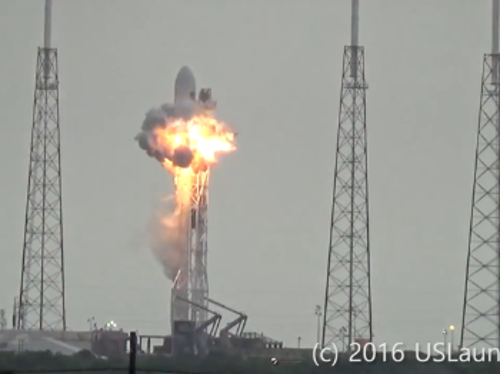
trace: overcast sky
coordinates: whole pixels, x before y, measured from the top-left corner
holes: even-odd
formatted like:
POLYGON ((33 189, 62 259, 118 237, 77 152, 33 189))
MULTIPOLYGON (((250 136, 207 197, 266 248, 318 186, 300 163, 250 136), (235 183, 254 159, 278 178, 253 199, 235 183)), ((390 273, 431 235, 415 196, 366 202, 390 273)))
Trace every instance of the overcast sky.
MULTIPOLYGON (((223 157, 212 176, 209 221, 209 280, 211 297, 249 315, 248 331, 262 332, 295 347, 298 335, 306 346, 316 342, 315 304, 322 304, 324 294, 339 93, 343 46, 350 42, 350 0, 199 1, 54 0, 54 42, 59 49, 68 327, 86 330, 88 317, 95 316, 101 325, 113 318, 124 329, 138 329, 140 333, 168 333, 170 284, 149 249, 144 230, 160 198, 172 193, 172 178, 133 142, 148 109, 173 99, 173 83, 180 66, 189 65, 196 75, 198 87, 211 87, 218 102, 218 116, 239 131, 237 152, 223 157)), ((460 323, 463 292, 482 57, 490 48, 490 1, 420 0, 361 1, 360 43, 366 47, 366 65, 369 87, 367 110, 368 126, 374 332, 377 342, 424 342, 440 340, 443 327, 460 323)), ((42 43, 43 1, 0 1, 0 29, 2 52, 0 83, 2 193, 0 197, 0 241, 3 253, 0 263, 0 306, 11 312, 20 277, 36 49, 42 43)))

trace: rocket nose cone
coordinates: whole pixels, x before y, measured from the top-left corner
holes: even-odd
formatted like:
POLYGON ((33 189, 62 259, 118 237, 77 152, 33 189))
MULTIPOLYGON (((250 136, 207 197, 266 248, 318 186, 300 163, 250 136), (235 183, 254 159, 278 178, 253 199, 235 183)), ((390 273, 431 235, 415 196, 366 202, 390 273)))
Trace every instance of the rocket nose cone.
POLYGON ((190 68, 186 66, 185 66, 180 69, 180 70, 177 75, 176 80, 176 85, 181 84, 183 84, 194 83, 195 81, 194 75, 190 68))
POLYGON ((175 97, 176 101, 184 99, 190 99, 188 98, 194 99, 195 96, 196 86, 194 75, 190 68, 186 66, 182 67, 177 75, 175 82, 175 97))
POLYGON ((187 66, 183 66, 179 71, 178 76, 194 76, 194 75, 191 69, 187 66))

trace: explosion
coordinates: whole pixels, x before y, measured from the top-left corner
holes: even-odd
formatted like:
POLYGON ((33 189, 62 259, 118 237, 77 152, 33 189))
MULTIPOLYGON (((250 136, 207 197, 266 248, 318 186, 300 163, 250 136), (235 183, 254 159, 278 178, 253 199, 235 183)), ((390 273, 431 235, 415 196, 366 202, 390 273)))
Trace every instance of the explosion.
POLYGON ((169 206, 151 226, 151 247, 157 257, 162 264, 169 279, 174 281, 185 261, 188 249, 187 244, 189 216, 193 202, 193 191, 200 188, 206 188, 211 167, 216 164, 219 155, 235 150, 234 140, 235 134, 224 124, 215 119, 212 112, 198 102, 175 104, 166 104, 159 108, 150 110, 146 115, 141 132, 136 137, 140 147, 146 151, 149 156, 157 159, 174 178, 175 194, 171 200, 174 206, 169 206))
POLYGON ((169 154, 169 157, 165 157, 162 162, 165 167, 176 177, 178 172, 185 173, 176 169, 189 169, 188 174, 195 174, 206 171, 216 163, 217 155, 234 150, 234 133, 228 131, 224 125, 216 120, 212 117, 204 116, 195 116, 191 121, 178 120, 163 128, 157 128, 154 132, 157 144, 164 154, 169 154))

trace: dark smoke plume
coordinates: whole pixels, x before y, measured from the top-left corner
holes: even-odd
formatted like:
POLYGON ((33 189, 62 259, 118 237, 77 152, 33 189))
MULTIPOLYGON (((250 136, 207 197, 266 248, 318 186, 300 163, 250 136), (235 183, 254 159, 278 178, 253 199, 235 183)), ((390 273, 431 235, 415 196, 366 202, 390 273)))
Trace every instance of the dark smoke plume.
POLYGON ((135 138, 141 148, 151 157, 156 158, 160 163, 165 159, 171 160, 177 166, 184 168, 189 166, 194 156, 191 150, 187 147, 179 147, 175 149, 171 149, 159 143, 156 138, 155 129, 160 128, 166 128, 175 121, 179 120, 183 120, 187 121, 191 119, 195 113, 195 102, 183 102, 174 104, 167 103, 158 108, 151 109, 146 115, 142 125, 141 131, 135 138))

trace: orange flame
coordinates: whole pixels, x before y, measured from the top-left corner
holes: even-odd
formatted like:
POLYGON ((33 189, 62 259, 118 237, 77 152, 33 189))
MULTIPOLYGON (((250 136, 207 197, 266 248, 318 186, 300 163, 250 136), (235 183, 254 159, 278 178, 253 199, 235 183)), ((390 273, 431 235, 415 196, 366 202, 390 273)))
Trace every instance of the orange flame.
MULTIPOLYGON (((188 169, 195 174, 200 171, 205 171, 217 162, 217 156, 222 153, 227 153, 236 149, 234 143, 235 134, 227 129, 225 125, 216 120, 215 118, 206 116, 198 116, 189 121, 178 120, 165 128, 157 128, 155 131, 159 146, 174 150, 179 147, 186 147, 190 149, 193 154, 193 159, 188 169)), ((174 165, 170 160, 164 159, 163 165, 173 174, 177 176, 179 168, 174 165)))

